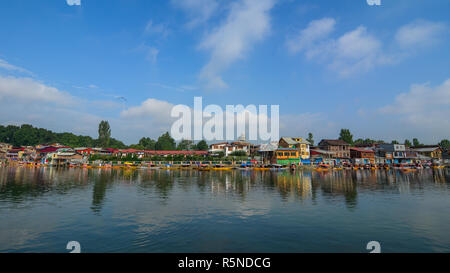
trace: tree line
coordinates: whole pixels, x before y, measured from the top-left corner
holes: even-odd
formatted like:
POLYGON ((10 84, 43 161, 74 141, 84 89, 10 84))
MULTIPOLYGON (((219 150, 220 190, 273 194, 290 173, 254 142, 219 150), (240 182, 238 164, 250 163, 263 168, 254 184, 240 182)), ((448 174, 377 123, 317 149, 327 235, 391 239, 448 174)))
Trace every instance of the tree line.
MULTIPOLYGON (((359 138, 354 141, 353 136, 349 129, 341 129, 339 135, 339 139, 344 141, 351 145, 367 145, 380 144, 384 144, 388 143, 383 140, 376 140, 368 138, 365 139, 359 138)), ((406 138, 402 144, 408 147, 415 147, 426 146, 422 143, 416 138, 412 138, 412 142, 406 138)), ((437 144, 446 150, 450 149, 450 140, 444 139, 437 144)), ((307 141, 314 145, 313 133, 309 133, 308 136, 307 141)), ((400 142, 396 140, 393 140, 389 143, 393 144, 400 144, 400 142)))
MULTIPOLYGON (((40 144, 44 144, 59 143, 66 146, 73 147, 96 147, 120 149, 132 148, 139 150, 148 150, 163 151, 172 150, 195 151, 208 151, 208 144, 203 140, 195 143, 191 140, 182 140, 177 144, 167 131, 156 140, 146 137, 142 137, 137 144, 127 145, 120 141, 111 137, 111 129, 108 121, 101 121, 98 130, 98 138, 95 139, 89 136, 76 135, 72 133, 56 133, 46 129, 33 127, 32 125, 24 124, 20 126, 11 125, 5 126, 0 125, 0 142, 9 143, 16 147, 25 146, 34 146, 40 144)), ((362 144, 369 145, 377 143, 388 143, 382 140, 364 139, 359 138, 353 141, 353 136, 349 129, 340 129, 339 139, 344 141, 352 145, 360 145, 362 144)), ((409 147, 413 146, 419 147, 424 145, 416 138, 411 141, 407 139, 402 143, 409 147)), ((437 144, 446 150, 450 149, 450 140, 444 139, 437 144)), ((314 146, 314 141, 313 134, 309 132, 307 140, 314 146)), ((391 144, 401 144, 396 140, 392 140, 391 144)))
POLYGON ((146 137, 141 138, 138 144, 126 145, 123 142, 111 137, 111 129, 108 121, 101 121, 98 128, 98 138, 96 139, 89 136, 76 135, 72 133, 56 133, 46 129, 33 127, 32 125, 26 124, 19 126, 12 125, 4 126, 0 125, 0 142, 12 144, 14 147, 29 146, 35 146, 41 144, 46 145, 54 143, 58 143, 70 147, 97 147, 119 149, 131 148, 141 150, 154 150, 158 151, 177 150, 187 150, 204 151, 208 150, 208 144, 203 140, 197 143, 189 140, 182 140, 178 145, 168 132, 164 133, 156 140, 146 137))

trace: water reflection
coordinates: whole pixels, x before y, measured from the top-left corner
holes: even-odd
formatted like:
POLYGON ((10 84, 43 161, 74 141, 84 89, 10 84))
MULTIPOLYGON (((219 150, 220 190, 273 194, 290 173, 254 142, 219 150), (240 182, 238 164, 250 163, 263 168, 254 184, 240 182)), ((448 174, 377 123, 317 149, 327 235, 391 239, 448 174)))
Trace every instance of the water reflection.
POLYGON ((173 190, 177 188, 185 192, 194 190, 203 195, 207 194, 228 196, 232 196, 243 202, 252 191, 257 191, 277 193, 284 203, 294 199, 301 201, 310 200, 315 202, 319 193, 323 200, 334 202, 344 201, 348 208, 356 208, 358 201, 358 192, 365 192, 404 193, 419 192, 431 187, 448 190, 449 170, 424 170, 412 173, 405 173, 395 170, 368 171, 368 170, 332 172, 321 172, 301 171, 295 172, 247 171, 236 171, 198 172, 194 170, 122 170, 100 169, 66 169, 44 168, 4 168, 0 169, 0 201, 16 203, 48 194, 69 194, 71 190, 92 186, 92 211, 96 213, 101 212, 108 189, 112 189, 116 185, 136 185, 142 195, 156 193, 158 197, 163 203, 169 199, 173 190))
POLYGON ((249 171, 244 170, 199 172, 192 170, 152 170, 23 168, 1 167, 0 172, 0 251, 64 251, 67 240, 79 239, 84 241, 86 251, 125 252, 141 251, 164 252, 182 252, 289 251, 366 251, 357 247, 362 241, 380 238, 390 242, 391 250, 442 251, 450 250, 448 207, 450 203, 449 171, 428 169, 410 173, 395 170, 322 172, 300 171, 295 172, 249 171))

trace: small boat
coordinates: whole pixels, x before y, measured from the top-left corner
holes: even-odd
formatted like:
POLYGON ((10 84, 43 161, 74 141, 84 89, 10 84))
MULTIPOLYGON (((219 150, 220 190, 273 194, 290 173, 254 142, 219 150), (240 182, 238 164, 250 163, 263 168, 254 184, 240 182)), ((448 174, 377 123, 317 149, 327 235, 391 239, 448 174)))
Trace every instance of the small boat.
MULTIPOLYGON (((274 164, 270 166, 270 170, 273 171, 278 171, 287 170, 288 168, 282 165, 276 164, 274 164)), ((292 169, 291 167, 291 170, 295 170, 295 168, 292 169)))
POLYGON ((326 171, 331 171, 332 169, 329 165, 321 164, 316 168, 314 169, 317 171, 321 171, 319 172, 326 171))
POLYGON ((253 169, 255 170, 260 171, 270 170, 270 168, 266 166, 262 165, 263 166, 257 166, 253 169))
POLYGON ((242 163, 238 169, 243 170, 252 170, 254 167, 255 166, 251 163, 244 163, 243 165, 242 163))
POLYGON ((199 165, 197 169, 200 171, 209 171, 212 169, 208 166, 210 165, 199 165))
POLYGON ((211 168, 212 170, 227 171, 232 169, 232 167, 225 167, 224 165, 218 164, 216 165, 211 168))

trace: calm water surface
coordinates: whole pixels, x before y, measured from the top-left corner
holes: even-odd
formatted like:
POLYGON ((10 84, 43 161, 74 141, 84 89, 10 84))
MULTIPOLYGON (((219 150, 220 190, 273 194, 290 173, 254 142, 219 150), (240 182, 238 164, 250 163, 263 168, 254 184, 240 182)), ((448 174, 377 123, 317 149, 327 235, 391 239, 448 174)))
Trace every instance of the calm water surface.
POLYGON ((448 170, 425 170, 406 174, 396 171, 348 171, 325 173, 306 171, 294 173, 286 172, 231 171, 209 172, 162 170, 125 170, 26 168, 0 167, 0 252, 68 252, 65 245, 70 241, 79 241, 83 252, 368 252, 365 247, 369 241, 379 241, 383 252, 450 252, 450 174, 448 170))

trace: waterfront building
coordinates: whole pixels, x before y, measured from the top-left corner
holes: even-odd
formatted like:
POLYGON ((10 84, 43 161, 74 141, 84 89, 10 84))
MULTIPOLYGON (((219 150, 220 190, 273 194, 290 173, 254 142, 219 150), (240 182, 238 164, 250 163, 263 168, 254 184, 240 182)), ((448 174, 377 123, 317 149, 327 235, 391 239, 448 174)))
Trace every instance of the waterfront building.
POLYGON ((300 162, 299 150, 295 148, 278 148, 275 153, 276 160, 277 164, 288 166, 292 164, 294 164, 298 165, 300 162))
POLYGON ((122 150, 118 150, 116 154, 120 157, 125 157, 130 156, 128 155, 134 156, 140 159, 144 157, 145 153, 143 150, 131 149, 120 149, 122 150))
POLYGON ((406 149, 405 145, 401 144, 379 144, 377 148, 377 152, 379 156, 387 158, 386 159, 386 163, 390 164, 393 163, 397 164, 404 163, 406 158, 406 149))
POLYGON ((36 149, 35 157, 34 160, 35 162, 48 163, 47 159, 47 155, 53 153, 54 153, 59 149, 70 148, 68 147, 63 147, 57 146, 59 147, 53 146, 40 146, 40 148, 36 149))
POLYGON ((221 152, 223 152, 225 155, 225 148, 228 144, 228 142, 220 142, 222 143, 217 143, 210 145, 210 146, 209 152, 212 154, 217 154, 221 152))
POLYGON ((277 163, 276 152, 278 148, 278 142, 274 141, 276 142, 272 142, 265 144, 260 145, 258 152, 259 153, 261 157, 261 161, 265 164, 275 164, 277 163))
POLYGON ((7 157, 8 150, 12 149, 12 145, 5 143, 0 143, 0 160, 5 160, 7 157))
POLYGON ((210 145, 209 153, 213 154, 217 154, 221 152, 224 153, 225 157, 230 155, 234 152, 240 151, 245 152, 248 156, 250 153, 252 144, 249 143, 244 140, 240 140, 235 142, 230 143, 226 142, 218 143, 210 145))
POLYGON ((309 163, 310 161, 310 143, 306 140, 302 138, 294 137, 282 137, 279 141, 279 147, 284 148, 291 148, 296 149, 299 151, 299 155, 300 159, 303 163, 309 163))
POLYGON ((144 150, 145 157, 160 156, 165 156, 163 157, 170 156, 185 156, 183 157, 190 156, 206 156, 208 155, 208 151, 160 151, 146 150, 145 152, 144 150))
POLYGON ((68 148, 57 148, 59 149, 54 152, 48 153, 46 157, 46 163, 52 166, 66 166, 70 164, 81 164, 86 162, 87 158, 81 154, 77 153, 74 149, 68 148))
POLYGON ((349 161, 350 159, 350 145, 346 142, 342 140, 340 140, 324 139, 320 141, 318 145, 319 149, 326 151, 331 152, 331 157, 334 158, 337 163, 349 161))
POLYGON ((443 158, 443 151, 441 147, 437 145, 425 145, 427 146, 411 147, 411 150, 416 152, 421 155, 429 158, 433 161, 438 162, 442 160, 443 158))
POLYGON ((9 149, 6 154, 6 158, 10 160, 21 160, 23 156, 25 148, 17 148, 13 149, 9 149))
POLYGON ((363 148, 350 147, 350 156, 354 164, 375 164, 375 151, 372 150, 368 148, 365 149, 363 148))

